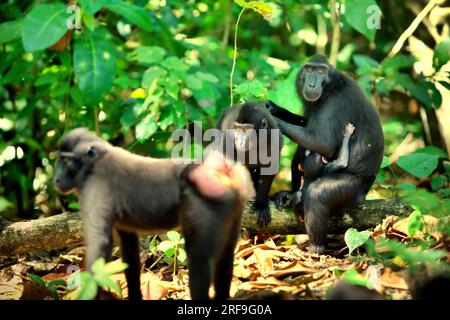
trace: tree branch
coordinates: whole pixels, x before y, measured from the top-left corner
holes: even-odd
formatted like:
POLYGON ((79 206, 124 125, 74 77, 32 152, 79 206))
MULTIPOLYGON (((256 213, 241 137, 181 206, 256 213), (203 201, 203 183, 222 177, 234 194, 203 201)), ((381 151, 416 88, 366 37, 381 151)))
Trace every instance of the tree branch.
MULTIPOLYGON (((32 251, 57 249, 80 244, 82 243, 82 231, 80 215, 76 213, 64 213, 55 216, 29 221, 11 223, 0 216, 0 255, 22 254, 32 251)), ((351 227, 361 230, 369 229, 380 223, 387 215, 394 215, 402 217, 406 216, 411 212, 411 208, 397 199, 371 200, 348 212, 342 217, 336 217, 330 221, 329 232, 339 234, 344 232, 351 227)), ((241 226, 251 233, 295 234, 306 233, 304 226, 291 211, 280 211, 276 209, 273 203, 270 204, 272 216, 271 224, 263 228, 258 227, 255 213, 251 210, 252 202, 249 202, 244 211, 241 226)))

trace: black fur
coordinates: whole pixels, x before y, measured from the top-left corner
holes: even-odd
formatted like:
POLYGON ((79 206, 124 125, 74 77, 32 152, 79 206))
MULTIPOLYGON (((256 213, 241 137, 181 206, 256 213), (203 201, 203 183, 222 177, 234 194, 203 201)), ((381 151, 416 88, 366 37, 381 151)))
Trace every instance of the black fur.
MULTIPOLYGON (((360 203, 364 198, 374 181, 383 157, 384 139, 380 119, 375 109, 354 81, 328 65, 328 73, 321 85, 322 94, 315 102, 307 101, 302 95, 304 82, 303 67, 299 72, 296 82, 298 92, 304 104, 307 123, 305 127, 297 126, 289 118, 295 119, 296 115, 292 114, 285 110, 281 111, 276 107, 271 113, 278 118, 278 124, 281 131, 299 146, 292 162, 293 179, 298 178, 298 164, 304 165, 301 154, 307 149, 319 154, 330 160, 337 159, 341 147, 343 130, 348 123, 352 123, 356 129, 350 139, 350 152, 348 166, 335 172, 324 172, 318 177, 304 184, 301 208, 296 209, 297 213, 304 212, 306 227, 311 243, 311 251, 321 253, 325 250, 329 215, 360 203), (283 114, 279 118, 276 114, 283 114)), ((322 64, 326 59, 320 56, 315 56, 308 63, 316 63, 322 64)), ((293 181, 293 187, 298 187, 298 184, 293 181)), ((293 188, 293 192, 298 191, 293 188)))

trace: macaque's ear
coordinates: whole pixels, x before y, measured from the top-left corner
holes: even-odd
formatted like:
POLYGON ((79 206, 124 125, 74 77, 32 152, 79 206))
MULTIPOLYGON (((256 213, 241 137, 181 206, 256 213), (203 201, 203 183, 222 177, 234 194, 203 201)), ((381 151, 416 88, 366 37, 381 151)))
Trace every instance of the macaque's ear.
POLYGON ((267 129, 268 127, 268 122, 266 118, 263 118, 261 121, 261 128, 263 129, 267 129))

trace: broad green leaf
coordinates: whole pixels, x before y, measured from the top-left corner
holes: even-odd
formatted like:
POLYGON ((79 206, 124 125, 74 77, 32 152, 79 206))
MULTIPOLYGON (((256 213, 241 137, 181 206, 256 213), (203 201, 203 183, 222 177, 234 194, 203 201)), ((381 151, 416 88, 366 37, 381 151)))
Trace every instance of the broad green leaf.
POLYGON ((380 68, 380 64, 375 60, 365 55, 357 55, 357 54, 353 56, 353 59, 358 68, 356 72, 360 75, 372 75, 373 73, 373 69, 375 69, 380 68))
POLYGON ((439 68, 445 64, 449 61, 450 61, 450 37, 448 37, 442 41, 435 46, 434 50, 433 63, 435 67, 439 68))
POLYGON ((24 19, 16 19, 18 20, 8 21, 0 24, 0 44, 1 44, 17 39, 21 37, 21 31, 23 20, 24 19))
POLYGON ((91 269, 94 274, 98 274, 102 273, 106 263, 105 264, 105 259, 102 257, 100 257, 92 264, 91 269))
POLYGON ((219 79, 214 75, 210 73, 207 73, 198 71, 197 73, 196 71, 196 76, 200 79, 204 81, 207 81, 213 83, 218 83, 219 81, 219 79))
POLYGON ((423 229, 423 217, 420 211, 418 210, 414 210, 410 215, 408 219, 408 228, 407 226, 408 232, 408 234, 412 239, 416 233, 422 231, 423 229))
POLYGON ((186 71, 190 69, 189 65, 185 64, 183 61, 176 57, 169 57, 162 61, 161 66, 165 67, 166 69, 178 71, 186 71))
POLYGON ((356 285, 368 287, 372 286, 370 280, 366 279, 355 270, 351 269, 352 270, 347 270, 343 275, 342 279, 346 282, 353 285, 356 285))
POLYGON ((407 202, 409 204, 413 207, 418 209, 422 212, 426 212, 428 214, 441 214, 441 204, 439 196, 435 193, 429 192, 424 189, 418 189, 416 190, 409 190, 401 191, 400 195, 403 201, 407 202))
POLYGON ((158 80, 167 76, 168 72, 164 69, 159 66, 154 66, 149 68, 144 72, 144 73, 141 85, 144 89, 148 89, 154 82, 156 80, 158 80))
POLYGON ((149 12, 145 9, 141 7, 137 6, 121 1, 110 3, 106 5, 106 8, 115 13, 124 17, 129 22, 138 26, 146 31, 153 31, 154 29, 150 16, 149 12))
POLYGON ((415 176, 419 178, 425 177, 429 175, 437 168, 438 162, 438 157, 437 155, 422 153, 412 153, 400 157, 397 161, 397 163, 402 169, 415 176))
POLYGON ((111 278, 107 275, 106 274, 95 278, 98 285, 99 285, 103 287, 104 286, 121 295, 121 289, 119 285, 115 282, 111 280, 111 278))
POLYGON ((268 92, 267 97, 278 105, 296 114, 302 114, 302 105, 300 100, 296 91, 295 83, 295 79, 299 69, 295 69, 290 72, 286 79, 277 82, 275 89, 268 92))
POLYGON ((132 60, 136 60, 140 62, 138 63, 144 64, 151 65, 149 64, 159 63, 165 57, 166 53, 165 49, 161 47, 155 46, 140 46, 140 47, 134 50, 130 57, 132 60))
POLYGON ((397 55, 397 56, 387 59, 382 62, 382 68, 383 72, 389 75, 394 73, 399 70, 405 68, 412 66, 416 61, 417 60, 416 58, 412 56, 402 55, 397 55))
POLYGON ((447 183, 447 179, 446 177, 442 175, 438 175, 438 176, 433 177, 431 181, 431 186, 433 191, 435 191, 442 187, 447 183))
POLYGON ((383 157, 382 162, 380 167, 383 168, 388 167, 390 165, 390 161, 388 157, 384 156, 383 157))
MULTIPOLYGON (((356 30, 362 34, 368 39, 373 42, 377 29, 371 25, 369 23, 372 18, 377 18, 376 16, 372 17, 375 13, 370 10, 377 7, 377 3, 373 0, 347 0, 345 3, 345 11, 344 16, 348 24, 352 26, 356 30)), ((379 13, 379 7, 378 10, 379 13)))
POLYGON ((182 262, 186 261, 187 255, 185 250, 181 248, 179 248, 178 251, 177 259, 181 262, 184 263, 182 262))
POLYGON ((112 262, 106 263, 102 271, 102 273, 109 275, 111 275, 122 272, 123 271, 128 268, 128 264, 123 262, 119 263, 118 261, 116 261, 112 262))
POLYGON ((165 251, 164 252, 165 256, 169 257, 173 257, 174 256, 176 251, 174 247, 170 248, 165 251))
POLYGON ((170 240, 174 242, 179 242, 181 238, 180 234, 178 232, 174 231, 171 231, 167 232, 167 235, 170 240))
POLYGON ((148 115, 141 121, 136 125, 136 138, 140 143, 144 142, 150 138, 157 130, 157 124, 152 114, 151 114, 149 115, 148 115))
POLYGON ((420 148, 415 151, 415 153, 422 153, 431 155, 435 155, 439 157, 440 158, 447 159, 448 157, 447 153, 443 150, 437 147, 433 146, 425 146, 427 147, 420 148))
POLYGON ((350 254, 357 248, 363 245, 370 237, 370 232, 366 230, 361 232, 353 228, 349 228, 346 232, 344 238, 345 242, 347 245, 349 249, 349 254, 350 254))
POLYGON ((398 184, 396 187, 401 190, 416 190, 416 185, 409 183, 404 183, 402 184, 398 184))
POLYGON ((111 1, 109 0, 78 0, 81 5, 81 6, 88 14, 93 16, 94 14, 100 10, 103 6, 109 2, 111 1))
POLYGON ((70 17, 66 12, 66 5, 59 3, 53 3, 51 4, 39 4, 32 9, 26 16, 23 21, 22 30, 22 40, 25 50, 30 52, 44 49, 52 45, 64 35, 68 28, 66 24, 67 19, 70 17))
POLYGON ((94 31, 94 30, 96 26, 96 21, 94 16, 89 14, 90 13, 85 12, 84 14, 83 12, 82 20, 84 24, 90 31, 94 31))
POLYGON ((158 248, 159 251, 165 252, 170 249, 174 247, 174 243, 173 242, 168 240, 164 240, 159 243, 158 248))
POLYGON ((427 88, 425 86, 418 84, 410 83, 412 84, 407 85, 406 88, 410 93, 413 97, 423 104, 424 106, 428 108, 432 108, 433 106, 433 102, 432 98, 428 92, 427 88))
POLYGON ((35 283, 41 286, 44 286, 45 288, 46 284, 45 281, 40 277, 39 276, 34 274, 28 273, 28 277, 35 283))
POLYGON ((103 100, 104 95, 110 91, 115 74, 115 49, 112 43, 107 38, 109 34, 100 28, 92 32, 84 31, 80 37, 76 39, 73 54, 75 78, 86 103, 91 106, 96 105, 103 100))
POLYGON ((80 275, 80 290, 77 297, 78 300, 91 300, 95 298, 96 297, 98 288, 97 283, 92 275, 88 272, 81 272, 80 275))

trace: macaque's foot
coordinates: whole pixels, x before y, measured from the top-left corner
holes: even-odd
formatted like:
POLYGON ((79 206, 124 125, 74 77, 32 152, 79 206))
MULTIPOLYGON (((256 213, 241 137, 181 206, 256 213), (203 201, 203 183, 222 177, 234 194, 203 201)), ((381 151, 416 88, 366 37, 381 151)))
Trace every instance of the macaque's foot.
POLYGON ((272 200, 275 204, 278 210, 282 210, 285 208, 292 206, 293 195, 291 192, 287 191, 279 191, 273 195, 272 200))
POLYGON ((317 245, 311 244, 308 251, 310 253, 319 254, 323 254, 325 251, 325 246, 321 245, 317 245))
POLYGON ((259 227, 263 227, 267 226, 270 222, 271 220, 271 216, 270 209, 267 202, 267 205, 262 206, 264 207, 254 206, 254 210, 256 211, 257 215, 257 223, 259 227))
POLYGON ((344 136, 346 136, 350 137, 353 133, 355 129, 355 128, 352 123, 348 123, 345 128, 344 132, 344 136))

